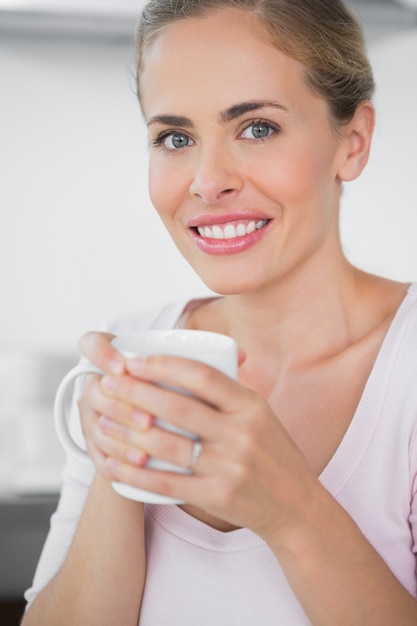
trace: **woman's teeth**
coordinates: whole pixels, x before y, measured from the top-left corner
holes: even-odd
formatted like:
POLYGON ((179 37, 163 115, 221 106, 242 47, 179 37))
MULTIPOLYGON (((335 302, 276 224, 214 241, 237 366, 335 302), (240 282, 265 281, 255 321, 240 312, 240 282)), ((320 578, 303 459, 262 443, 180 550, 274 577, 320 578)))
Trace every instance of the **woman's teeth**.
POLYGON ((263 220, 255 221, 253 220, 246 224, 240 223, 236 225, 230 223, 222 225, 204 226, 197 228, 199 235, 206 238, 221 239, 231 239, 239 237, 242 237, 262 228, 269 222, 265 219, 263 220))

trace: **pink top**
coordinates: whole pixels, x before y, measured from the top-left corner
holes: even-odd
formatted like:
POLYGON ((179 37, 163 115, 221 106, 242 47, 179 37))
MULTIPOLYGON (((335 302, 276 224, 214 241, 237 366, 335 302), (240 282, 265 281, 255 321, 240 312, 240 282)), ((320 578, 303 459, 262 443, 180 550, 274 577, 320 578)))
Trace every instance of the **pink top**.
MULTIPOLYGON (((417 598, 416 556, 417 538, 417 284, 413 284, 394 319, 379 353, 352 421, 338 449, 320 477, 320 481, 349 513, 397 577, 413 596, 417 598)), ((223 533, 193 518, 176 506, 146 505, 147 577, 139 625, 144 626, 194 626, 198 623, 208 626, 245 626, 277 624, 288 626, 304 626, 310 623, 287 582, 278 562, 264 542, 247 528, 223 533)), ((94 476, 94 468, 68 458, 61 499, 31 587, 24 595, 30 603, 60 566, 76 528, 89 487, 94 476)), ((109 327, 114 334, 148 328, 168 328, 176 325, 184 309, 183 304, 168 306, 156 313, 137 314, 121 318, 109 327)))

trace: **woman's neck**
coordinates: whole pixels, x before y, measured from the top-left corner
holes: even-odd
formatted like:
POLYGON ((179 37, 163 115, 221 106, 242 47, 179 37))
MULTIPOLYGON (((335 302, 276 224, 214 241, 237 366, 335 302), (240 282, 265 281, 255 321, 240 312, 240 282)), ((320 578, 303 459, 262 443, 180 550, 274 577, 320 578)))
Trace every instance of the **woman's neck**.
POLYGON ((233 336, 248 356, 248 362, 264 363, 267 368, 291 370, 306 367, 310 364, 340 353, 369 333, 387 317, 394 314, 406 290, 406 286, 373 276, 358 270, 346 261, 342 265, 317 272, 284 279, 277 285, 261 292, 227 296, 210 302, 193 312, 191 321, 192 327, 211 330, 233 336))

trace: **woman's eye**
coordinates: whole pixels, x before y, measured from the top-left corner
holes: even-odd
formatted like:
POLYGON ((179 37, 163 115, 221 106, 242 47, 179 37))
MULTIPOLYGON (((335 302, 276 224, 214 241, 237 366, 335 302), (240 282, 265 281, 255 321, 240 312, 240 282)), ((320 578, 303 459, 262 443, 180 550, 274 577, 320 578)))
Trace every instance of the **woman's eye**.
POLYGON ((275 132, 275 130, 269 123, 263 122, 257 122, 253 123, 244 130, 241 136, 245 139, 263 139, 269 136, 275 132))
POLYGON ((183 133, 179 132, 172 132, 163 135, 157 139, 156 143, 169 150, 176 150, 188 147, 192 142, 189 136, 183 133))

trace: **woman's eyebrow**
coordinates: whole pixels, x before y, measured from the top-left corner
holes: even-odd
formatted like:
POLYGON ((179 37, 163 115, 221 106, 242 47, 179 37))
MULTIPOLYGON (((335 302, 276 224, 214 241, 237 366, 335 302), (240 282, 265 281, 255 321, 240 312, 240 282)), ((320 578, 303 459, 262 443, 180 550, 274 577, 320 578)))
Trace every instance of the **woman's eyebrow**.
MULTIPOLYGON (((256 100, 239 103, 228 108, 220 113, 219 118, 221 123, 227 123, 247 113, 265 108, 277 108, 288 113, 289 109, 284 105, 275 101, 256 100)), ((187 128, 193 127, 193 123, 192 120, 184 116, 180 116, 171 114, 162 114, 151 117, 147 122, 148 127, 157 123, 168 126, 187 128)))
POLYGON ((177 126, 189 128, 193 126, 192 121, 187 117, 168 114, 162 114, 151 117, 147 122, 148 127, 152 125, 157 123, 168 126, 177 126))
POLYGON ((249 112, 256 111, 261 109, 270 107, 275 108, 288 112, 289 110, 286 106, 278 102, 274 101, 257 100, 253 101, 243 102, 232 106, 224 111, 220 113, 220 121, 226 123, 232 121, 237 118, 249 112))

